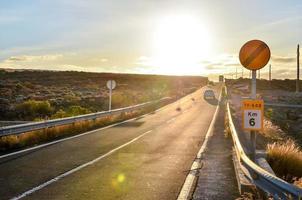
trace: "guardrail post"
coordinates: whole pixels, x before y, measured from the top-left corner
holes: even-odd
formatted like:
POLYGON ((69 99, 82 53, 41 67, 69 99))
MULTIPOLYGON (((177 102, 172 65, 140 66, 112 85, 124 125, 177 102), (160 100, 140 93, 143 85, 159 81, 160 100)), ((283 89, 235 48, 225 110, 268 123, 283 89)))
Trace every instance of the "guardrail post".
POLYGON ((252 147, 251 158, 254 162, 256 159, 256 131, 250 131, 251 149, 252 147))

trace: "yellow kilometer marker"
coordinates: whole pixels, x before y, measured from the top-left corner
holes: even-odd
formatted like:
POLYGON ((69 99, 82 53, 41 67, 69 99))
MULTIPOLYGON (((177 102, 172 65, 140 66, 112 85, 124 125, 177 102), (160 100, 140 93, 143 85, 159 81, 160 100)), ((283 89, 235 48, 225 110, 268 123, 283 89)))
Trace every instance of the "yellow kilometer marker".
POLYGON ((263 100, 243 100, 242 103, 242 126, 244 130, 248 130, 259 131, 263 129, 264 109, 264 105, 263 100))

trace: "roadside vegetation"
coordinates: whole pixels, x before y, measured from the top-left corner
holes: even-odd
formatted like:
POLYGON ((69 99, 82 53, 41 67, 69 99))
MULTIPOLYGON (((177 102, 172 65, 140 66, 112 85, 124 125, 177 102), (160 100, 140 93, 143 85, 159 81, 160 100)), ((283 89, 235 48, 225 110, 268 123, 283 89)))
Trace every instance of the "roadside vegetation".
MULTIPOLYGON (((0 137, 0 152, 5 152, 14 150, 38 144, 43 143, 68 136, 74 135, 106 126, 115 123, 119 122, 139 116, 143 114, 151 112, 160 107, 170 102, 172 100, 167 100, 167 101, 160 103, 156 105, 151 105, 145 108, 136 110, 137 111, 123 113, 105 117, 101 117, 94 120, 89 120, 76 122, 72 124, 63 125, 35 131, 27 132, 22 134, 7 136, 0 137)), ((72 110, 78 112, 78 107, 72 110)), ((65 113, 61 113, 63 114, 59 116, 65 116, 65 113)))
MULTIPOLYGON (((265 126, 263 131, 259 132, 257 142, 258 149, 266 149, 268 162, 277 176, 285 180, 302 188, 302 138, 301 134, 302 126, 301 124, 302 120, 302 109, 294 109, 278 107, 267 107, 265 109, 265 126)), ((302 93, 295 93, 295 80, 273 80, 270 82, 266 80, 257 80, 257 94, 267 102, 287 104, 302 104, 301 98, 302 93)), ((246 96, 250 90, 246 87, 250 85, 250 79, 240 79, 236 80, 227 80, 227 84, 234 96, 233 100, 236 101, 238 96, 246 96)), ((241 112, 237 112, 237 117, 240 117, 241 112)), ((237 104, 237 110, 239 108, 237 104)))
POLYGON ((289 139, 284 142, 275 142, 267 145, 267 160, 274 171, 278 176, 283 178, 284 180, 295 183, 301 187, 302 185, 302 153, 301 148, 291 139, 289 139))
MULTIPOLYGON (((207 78, 196 76, 173 76, 151 75, 120 74, 102 73, 70 72, 38 71, 15 71, 11 72, 0 69, 0 120, 7 121, 40 121, 74 116, 103 111, 108 109, 108 89, 105 84, 108 80, 113 79, 117 82, 117 86, 114 90, 112 96, 112 109, 120 108, 160 99, 164 97, 169 97, 176 99, 186 95, 207 84, 208 80, 207 78)), ((22 148, 81 133, 135 117, 158 108, 160 105, 155 105, 129 113, 125 113, 108 117, 104 117, 94 120, 82 121, 71 124, 48 128, 43 130, 38 130, 17 135, 0 137, 0 151, 9 151, 22 148)))
POLYGON ((189 93, 206 84, 208 80, 204 77, 194 76, 174 76, 152 75, 119 74, 103 73, 72 72, 38 71, 11 71, 0 70, 0 120, 7 121, 35 121, 59 118, 63 116, 70 116, 108 110, 108 96, 109 91, 105 84, 108 80, 113 79, 117 82, 117 86, 114 90, 112 95, 112 109, 124 107, 154 100, 169 96, 170 97, 179 97, 189 93))

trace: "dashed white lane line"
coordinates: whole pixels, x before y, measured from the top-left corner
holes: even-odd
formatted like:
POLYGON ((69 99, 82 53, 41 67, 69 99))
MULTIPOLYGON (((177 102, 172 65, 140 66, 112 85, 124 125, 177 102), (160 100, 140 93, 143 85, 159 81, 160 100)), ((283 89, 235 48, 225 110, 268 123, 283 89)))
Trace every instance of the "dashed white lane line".
POLYGON ((79 166, 64 173, 37 186, 17 196, 12 198, 12 200, 16 200, 21 199, 31 194, 44 188, 49 185, 58 181, 84 168, 94 164, 95 163, 108 156, 125 147, 136 141, 147 134, 153 131, 151 130, 150 130, 146 132, 137 137, 122 145, 114 149, 113 149, 106 153, 90 161, 79 166))
POLYGON ((172 118, 165 122, 168 124, 175 120, 177 118, 175 117, 172 118))

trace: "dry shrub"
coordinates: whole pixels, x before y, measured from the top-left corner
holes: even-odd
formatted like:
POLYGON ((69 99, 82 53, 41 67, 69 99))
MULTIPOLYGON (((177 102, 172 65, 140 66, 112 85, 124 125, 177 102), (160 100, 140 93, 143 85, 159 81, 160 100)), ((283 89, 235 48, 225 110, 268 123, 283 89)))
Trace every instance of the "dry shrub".
POLYGON ((294 180, 294 185, 298 186, 298 187, 302 188, 302 178, 297 178, 295 179, 294 180))
POLYGON ((294 177, 298 177, 298 178, 302 177, 302 152, 298 145, 293 141, 293 140, 289 139, 287 141, 283 142, 277 142, 270 144, 267 145, 267 159, 269 163, 273 169, 276 174, 281 177, 288 181, 292 182, 294 177))
POLYGON ((231 131, 229 123, 229 120, 227 112, 226 111, 224 118, 224 124, 225 130, 224 131, 224 135, 226 138, 231 137, 231 131))

